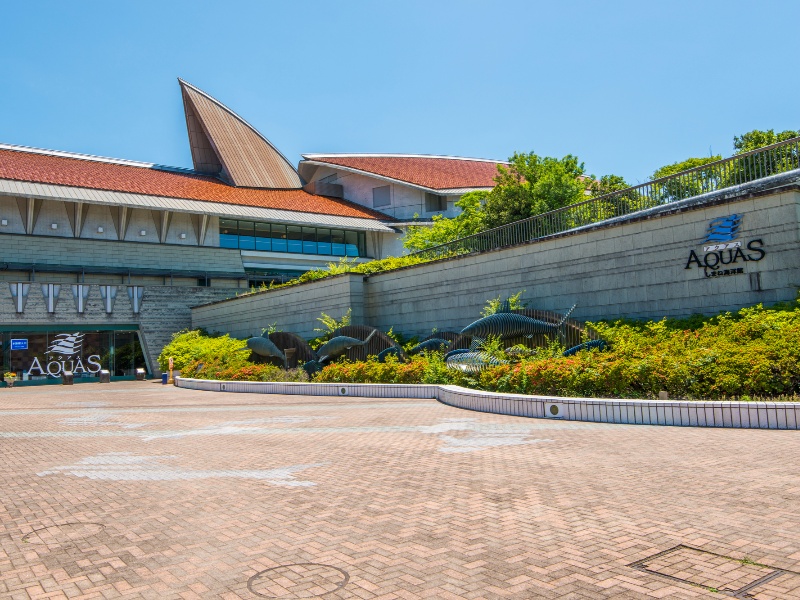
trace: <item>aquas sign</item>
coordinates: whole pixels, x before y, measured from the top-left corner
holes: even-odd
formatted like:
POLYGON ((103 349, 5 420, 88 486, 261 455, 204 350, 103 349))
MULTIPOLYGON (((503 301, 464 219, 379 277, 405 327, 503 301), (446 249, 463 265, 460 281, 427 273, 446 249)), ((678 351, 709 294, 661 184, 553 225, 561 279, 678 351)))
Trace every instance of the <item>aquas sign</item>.
POLYGON ((685 269, 697 268, 703 271, 704 276, 709 278, 714 277, 743 274, 745 264, 751 261, 756 262, 762 260, 766 254, 763 248, 763 239, 755 239, 747 241, 739 239, 743 215, 739 214, 734 214, 729 216, 713 219, 709 224, 703 242, 702 255, 698 254, 695 250, 691 250, 686 264, 685 269))
POLYGON ((60 334, 55 337, 45 353, 47 361, 43 367, 38 357, 34 357, 33 361, 27 372, 32 375, 49 375, 53 377, 58 377, 65 371, 70 371, 74 373, 98 373, 102 368, 99 355, 89 355, 84 363, 81 353, 84 334, 77 332, 70 334, 60 334))

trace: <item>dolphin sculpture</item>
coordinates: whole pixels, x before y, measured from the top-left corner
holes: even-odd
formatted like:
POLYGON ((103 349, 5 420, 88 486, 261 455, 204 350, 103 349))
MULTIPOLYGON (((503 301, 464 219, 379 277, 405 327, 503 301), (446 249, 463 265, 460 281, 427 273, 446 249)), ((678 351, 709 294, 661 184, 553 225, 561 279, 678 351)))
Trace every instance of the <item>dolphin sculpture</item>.
POLYGON ((365 346, 375 334, 377 330, 373 330, 369 335, 366 340, 361 340, 346 336, 338 336, 333 338, 321 346, 317 351, 319 357, 319 364, 331 358, 337 357, 343 354, 350 348, 358 346, 365 346))
POLYGON ((510 312, 498 312, 473 322, 462 330, 461 334, 484 340, 490 337, 510 338, 519 337, 530 337, 536 334, 549 334, 559 332, 576 305, 573 305, 558 324, 549 323, 545 321, 510 312))
POLYGON ((562 357, 567 357, 572 356, 583 350, 589 350, 597 348, 602 351, 609 345, 603 340, 590 340, 568 349, 562 353, 562 357))
POLYGON ((450 341, 440 338, 431 338, 418 344, 409 350, 409 354, 417 354, 424 351, 440 351, 445 349, 450 346, 450 341))
POLYGON ((478 372, 490 366, 494 366, 503 364, 507 364, 506 361, 502 361, 485 352, 468 351, 452 355, 446 359, 446 363, 449 368, 454 368, 466 372, 478 372))
POLYGON ((251 351, 260 356, 271 358, 278 358, 286 365, 286 359, 284 353, 270 340, 266 337, 252 337, 247 340, 247 346, 251 351))
POLYGON ((391 346, 381 351, 377 356, 378 362, 382 363, 386 362, 387 357, 391 355, 396 356, 400 362, 405 362, 406 358, 403 353, 402 349, 396 346, 391 346))

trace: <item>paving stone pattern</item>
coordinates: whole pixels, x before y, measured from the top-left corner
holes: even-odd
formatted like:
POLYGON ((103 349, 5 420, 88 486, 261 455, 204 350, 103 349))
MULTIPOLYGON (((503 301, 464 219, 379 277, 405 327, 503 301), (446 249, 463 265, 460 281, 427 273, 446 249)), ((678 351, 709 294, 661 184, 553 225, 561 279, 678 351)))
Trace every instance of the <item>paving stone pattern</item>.
POLYGON ((0 598, 178 598, 471 599, 721 598, 771 572, 782 571, 743 596, 763 600, 800 598, 800 439, 796 431, 714 429, 637 426, 539 420, 464 411, 429 400, 283 396, 202 392, 139 382, 0 390, 0 598))

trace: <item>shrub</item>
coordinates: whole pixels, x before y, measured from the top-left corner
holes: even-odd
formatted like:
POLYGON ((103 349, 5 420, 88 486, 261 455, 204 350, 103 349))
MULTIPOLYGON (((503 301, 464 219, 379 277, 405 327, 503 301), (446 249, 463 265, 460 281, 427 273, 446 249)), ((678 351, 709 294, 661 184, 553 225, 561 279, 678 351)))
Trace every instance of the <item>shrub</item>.
POLYGON ((248 362, 249 351, 246 347, 246 341, 233 338, 227 335, 219 336, 210 336, 199 330, 185 330, 174 334, 171 341, 163 349, 158 358, 158 362, 162 372, 168 368, 168 361, 171 356, 174 360, 174 369, 183 371, 191 362, 202 361, 217 361, 227 366, 242 365, 248 362))

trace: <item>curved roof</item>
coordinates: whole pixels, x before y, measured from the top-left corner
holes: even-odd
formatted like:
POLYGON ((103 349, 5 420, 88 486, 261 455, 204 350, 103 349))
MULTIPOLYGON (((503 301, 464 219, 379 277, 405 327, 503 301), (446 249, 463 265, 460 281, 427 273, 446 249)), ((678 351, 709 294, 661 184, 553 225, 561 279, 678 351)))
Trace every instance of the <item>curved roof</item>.
POLYGON ((301 172, 305 168, 324 165, 381 177, 435 191, 460 190, 491 188, 495 185, 494 179, 497 175, 497 165, 508 165, 505 161, 444 156, 387 154, 304 154, 300 167, 301 172))
POLYGON ((183 100, 193 162, 196 172, 218 176, 238 187, 285 189, 297 189, 302 187, 300 177, 289 161, 262 135, 241 117, 220 102, 188 83, 179 79, 183 100))
POLYGON ((138 163, 80 155, 72 155, 22 147, 0 145, 0 179, 120 192, 264 208, 279 209, 299 212, 386 221, 392 221, 386 215, 344 200, 310 194, 302 189, 256 189, 233 187, 215 178, 183 170, 170 170, 147 163, 138 163))

